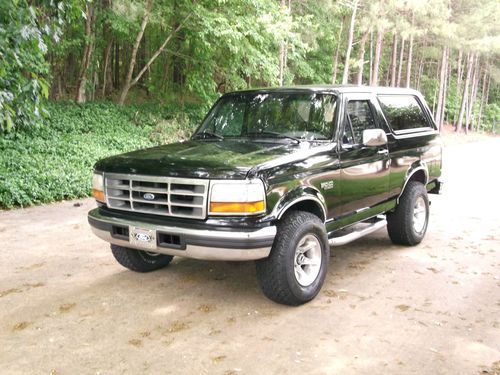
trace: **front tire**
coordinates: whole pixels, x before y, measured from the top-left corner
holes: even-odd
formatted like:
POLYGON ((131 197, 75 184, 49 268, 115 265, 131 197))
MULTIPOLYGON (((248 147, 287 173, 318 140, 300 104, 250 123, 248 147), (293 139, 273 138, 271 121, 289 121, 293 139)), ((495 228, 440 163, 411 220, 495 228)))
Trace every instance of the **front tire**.
POLYGON ((256 267, 258 280, 263 293, 272 300, 279 303, 289 305, 300 305, 313 299, 319 292, 326 276, 329 259, 330 250, 324 224, 318 217, 308 212, 298 211, 291 211, 279 222, 277 234, 269 257, 256 261, 256 267))
POLYGON ((401 197, 398 205, 393 212, 387 214, 387 228, 389 236, 393 243, 409 246, 413 246, 419 244, 423 239, 427 229, 429 218, 429 202, 426 189, 422 183, 415 181, 409 181, 401 197))
POLYGON ((169 255, 151 253, 139 250, 133 249, 111 244, 111 249, 114 257, 121 265, 133 271, 142 273, 149 272, 162 268, 168 265, 174 257, 169 255))

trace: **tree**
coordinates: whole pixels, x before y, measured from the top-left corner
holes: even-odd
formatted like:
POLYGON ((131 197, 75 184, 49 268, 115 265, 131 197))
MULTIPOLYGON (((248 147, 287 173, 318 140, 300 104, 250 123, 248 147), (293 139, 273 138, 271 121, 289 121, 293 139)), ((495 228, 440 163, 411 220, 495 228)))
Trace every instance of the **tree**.
POLYGON ((337 38, 337 44, 335 49, 335 53, 333 54, 332 69, 332 74, 331 83, 334 84, 336 83, 336 79, 338 66, 338 60, 342 37, 343 29, 346 18, 345 15, 341 20, 337 38))
MULTIPOLYGON (((471 80, 471 73, 473 65, 474 57, 474 53, 467 53, 467 69, 462 98, 460 110, 458 118, 458 122, 456 126, 456 131, 461 133, 462 127, 464 114, 465 114, 468 101, 470 78, 471 80)), ((466 133, 469 131, 466 125, 466 133)))
POLYGON ((364 61, 366 42, 370 33, 368 29, 367 31, 364 32, 360 42, 360 45, 358 57, 358 71, 356 80, 356 84, 360 85, 362 84, 363 76, 364 65, 365 61, 364 61))
POLYGON ((442 115, 442 110, 445 104, 444 102, 445 98, 444 94, 446 85, 445 84, 446 73, 447 59, 447 54, 448 48, 443 46, 442 50, 442 54, 440 67, 439 90, 437 97, 437 106, 436 110, 435 121, 439 130, 441 127, 443 122, 442 115))
POLYGON ((356 14, 359 3, 359 0, 353 0, 352 5, 351 3, 352 10, 349 30, 348 35, 347 48, 345 56, 344 68, 343 73, 342 84, 347 84, 349 77, 349 71, 350 57, 352 49, 354 30, 355 26, 356 14))
POLYGON ((84 103, 86 100, 86 89, 89 70, 94 49, 95 29, 95 6, 90 2, 86 2, 85 7, 84 20, 85 18, 85 45, 79 72, 75 99, 77 103, 84 103))
POLYGON ((393 87, 396 85, 396 79, 397 59, 397 58, 398 37, 396 33, 394 33, 393 38, 392 50, 391 59, 391 66, 390 64, 391 69, 390 82, 390 86, 393 87))
POLYGON ((134 83, 133 81, 137 82, 140 77, 133 79, 134 68, 136 64, 137 52, 139 48, 140 43, 142 39, 147 25, 149 21, 151 11, 153 3, 153 0, 147 0, 145 5, 144 12, 139 30, 136 37, 133 45, 125 82, 120 95, 119 104, 124 104, 127 95, 130 89, 134 83))
MULTIPOLYGON (((278 76, 279 85, 282 86, 283 84, 284 79, 284 75, 287 63, 287 57, 288 43, 286 39, 283 39, 280 44, 279 65, 279 78, 278 76)), ((291 11, 291 0, 288 0, 288 6, 286 0, 281 0, 281 7, 282 9, 286 9, 290 14, 291 11)))
MULTIPOLYGON (((409 88, 411 84, 411 72, 412 68, 413 50, 414 35, 413 32, 410 35, 408 51, 407 65, 406 72, 406 87, 409 88)), ((412 28, 414 25, 414 13, 412 12, 411 23, 412 28)))
POLYGON ((48 49, 47 44, 51 38, 58 36, 59 28, 52 25, 52 21, 60 20, 62 12, 60 9, 54 9, 49 17, 43 15, 44 8, 37 9, 24 0, 17 1, 0 1, 0 130, 9 131, 15 127, 29 126, 39 122, 45 113, 43 102, 48 96, 49 89, 48 82, 49 65, 46 59, 48 49))
POLYGON ((383 37, 384 33, 382 29, 378 29, 380 30, 377 30, 377 36, 375 50, 375 55, 373 67, 372 80, 370 83, 372 85, 377 86, 379 82, 379 68, 381 56, 382 48, 383 37))

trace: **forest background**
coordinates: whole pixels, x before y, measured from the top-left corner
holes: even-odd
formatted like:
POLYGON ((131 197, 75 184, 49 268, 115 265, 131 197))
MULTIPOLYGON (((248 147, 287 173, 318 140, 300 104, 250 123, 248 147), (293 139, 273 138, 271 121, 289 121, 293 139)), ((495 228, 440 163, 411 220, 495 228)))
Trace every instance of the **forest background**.
POLYGON ((188 137, 212 103, 224 92, 245 88, 303 84, 356 84, 411 87, 423 92, 439 127, 452 126, 458 133, 495 132, 500 113, 500 3, 495 0, 468 1, 460 0, 343 0, 64 0, 12 0, 0 2, 0 207, 8 208, 89 195, 92 166, 99 158, 130 150, 174 141, 188 137))

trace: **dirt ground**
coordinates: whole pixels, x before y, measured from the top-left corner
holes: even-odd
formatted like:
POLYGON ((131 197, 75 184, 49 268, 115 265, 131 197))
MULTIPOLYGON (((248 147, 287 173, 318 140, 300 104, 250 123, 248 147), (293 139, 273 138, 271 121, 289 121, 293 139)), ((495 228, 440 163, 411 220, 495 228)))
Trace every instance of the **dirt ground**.
POLYGON ((392 245, 384 229, 344 247, 333 248, 326 282, 318 297, 309 304, 295 308, 278 305, 266 299, 259 290, 253 263, 206 262, 177 258, 165 269, 149 274, 137 274, 123 268, 114 261, 107 244, 92 235, 87 223, 86 212, 95 205, 91 199, 66 202, 0 213, 0 374, 296 374, 300 373, 327 374, 499 374, 500 368, 500 138, 478 140, 472 143, 448 142, 445 158, 445 176, 447 183, 444 196, 432 196, 430 228, 423 243, 413 249, 392 245))

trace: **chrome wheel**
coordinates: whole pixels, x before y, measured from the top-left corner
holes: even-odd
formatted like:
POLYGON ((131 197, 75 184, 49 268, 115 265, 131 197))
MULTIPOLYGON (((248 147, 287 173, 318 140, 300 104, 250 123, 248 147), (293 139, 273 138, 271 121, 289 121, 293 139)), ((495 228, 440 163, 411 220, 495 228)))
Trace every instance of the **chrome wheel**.
POLYGON ((297 282, 302 286, 306 287, 312 284, 316 279, 320 273, 322 253, 320 242, 316 236, 309 234, 301 239, 295 251, 294 264, 294 271, 297 282))
POLYGON ((420 233, 424 230, 426 224, 427 216, 427 210, 424 198, 421 196, 419 196, 416 201, 414 206, 413 213, 413 227, 415 231, 415 232, 420 233))

